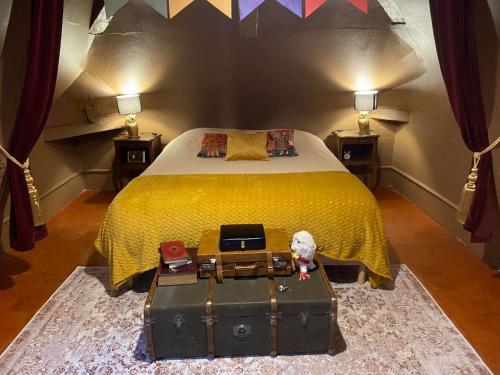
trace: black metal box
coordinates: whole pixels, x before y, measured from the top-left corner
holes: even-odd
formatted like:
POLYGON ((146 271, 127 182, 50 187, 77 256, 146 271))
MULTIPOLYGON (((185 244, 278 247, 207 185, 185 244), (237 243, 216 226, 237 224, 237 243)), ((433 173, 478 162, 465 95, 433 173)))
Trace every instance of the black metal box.
POLYGON ((249 250, 261 250, 266 248, 266 243, 264 227, 262 224, 238 224, 234 225, 221 225, 220 230, 220 234, 219 249, 222 251, 249 250))
POLYGON ((200 279, 197 284, 161 287, 157 287, 154 280, 146 302, 144 316, 149 355, 152 359, 163 358, 204 357, 242 355, 266 355, 308 353, 327 353, 334 354, 334 336, 337 329, 337 300, 322 266, 317 270, 312 272, 309 280, 299 281, 296 275, 273 278, 229 279, 218 285, 214 279, 200 279))

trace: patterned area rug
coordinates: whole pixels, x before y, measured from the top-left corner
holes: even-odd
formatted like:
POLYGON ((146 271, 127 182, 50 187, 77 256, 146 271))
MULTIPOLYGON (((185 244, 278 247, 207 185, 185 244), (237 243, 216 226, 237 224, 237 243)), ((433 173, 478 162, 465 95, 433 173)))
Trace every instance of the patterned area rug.
POLYGON ((346 347, 336 356, 322 355, 263 357, 218 358, 211 361, 204 359, 150 361, 146 353, 146 344, 142 329, 142 315, 146 293, 128 292, 116 298, 110 297, 105 289, 108 279, 107 268, 77 268, 32 320, 0 358, 0 374, 122 374, 126 373, 139 374, 151 373, 158 374, 347 374, 490 374, 489 370, 463 337, 435 303, 432 298, 408 268, 402 266, 393 273, 398 275, 393 290, 376 290, 355 284, 334 285, 339 297, 339 325, 346 347))

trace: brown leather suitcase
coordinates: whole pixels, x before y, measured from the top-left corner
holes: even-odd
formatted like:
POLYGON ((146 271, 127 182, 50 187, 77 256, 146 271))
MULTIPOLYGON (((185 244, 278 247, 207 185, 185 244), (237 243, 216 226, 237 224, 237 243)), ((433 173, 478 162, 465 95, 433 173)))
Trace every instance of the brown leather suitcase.
POLYGON ((281 229, 265 229, 266 245, 266 249, 261 250, 227 251, 221 252, 219 249, 219 242, 220 234, 219 230, 213 230, 204 232, 201 237, 199 247, 196 258, 196 263, 198 264, 201 278, 216 277, 218 282, 222 282, 224 277, 268 276, 270 277, 277 276, 290 275, 294 269, 291 252, 286 231, 281 229))
POLYGON ((332 355, 338 351, 336 338, 339 334, 337 322, 337 299, 323 268, 318 261, 319 268, 311 273, 310 280, 300 281, 296 275, 288 276, 229 279, 221 284, 216 283, 214 278, 200 279, 197 284, 157 287, 154 280, 147 298, 144 313, 144 327, 147 340, 148 353, 151 359, 251 355, 266 355, 312 353, 328 353, 332 355))

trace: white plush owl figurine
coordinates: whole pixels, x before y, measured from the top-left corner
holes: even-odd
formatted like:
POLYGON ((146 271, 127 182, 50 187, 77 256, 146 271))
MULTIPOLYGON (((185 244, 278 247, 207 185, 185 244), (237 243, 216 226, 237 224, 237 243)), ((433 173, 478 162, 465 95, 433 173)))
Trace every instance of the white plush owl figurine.
POLYGON ((313 260, 315 255, 316 245, 312 236, 309 232, 305 231, 301 231, 294 234, 293 237, 291 248, 293 252, 293 257, 295 261, 297 270, 299 274, 299 280, 309 279, 310 275, 308 274, 308 270, 312 270, 316 267, 313 260))

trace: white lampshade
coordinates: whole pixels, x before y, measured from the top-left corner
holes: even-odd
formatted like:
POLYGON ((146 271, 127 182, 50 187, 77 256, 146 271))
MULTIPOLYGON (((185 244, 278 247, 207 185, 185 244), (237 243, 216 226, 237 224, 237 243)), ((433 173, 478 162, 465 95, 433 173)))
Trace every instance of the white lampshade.
POLYGON ((127 115, 134 114, 138 113, 142 111, 140 99, 140 94, 131 94, 129 95, 125 95, 117 96, 116 98, 118 106, 119 113, 123 115, 127 115))
POLYGON ((359 91, 355 93, 355 99, 354 108, 359 111, 374 111, 377 107, 377 97, 378 91, 359 91))

